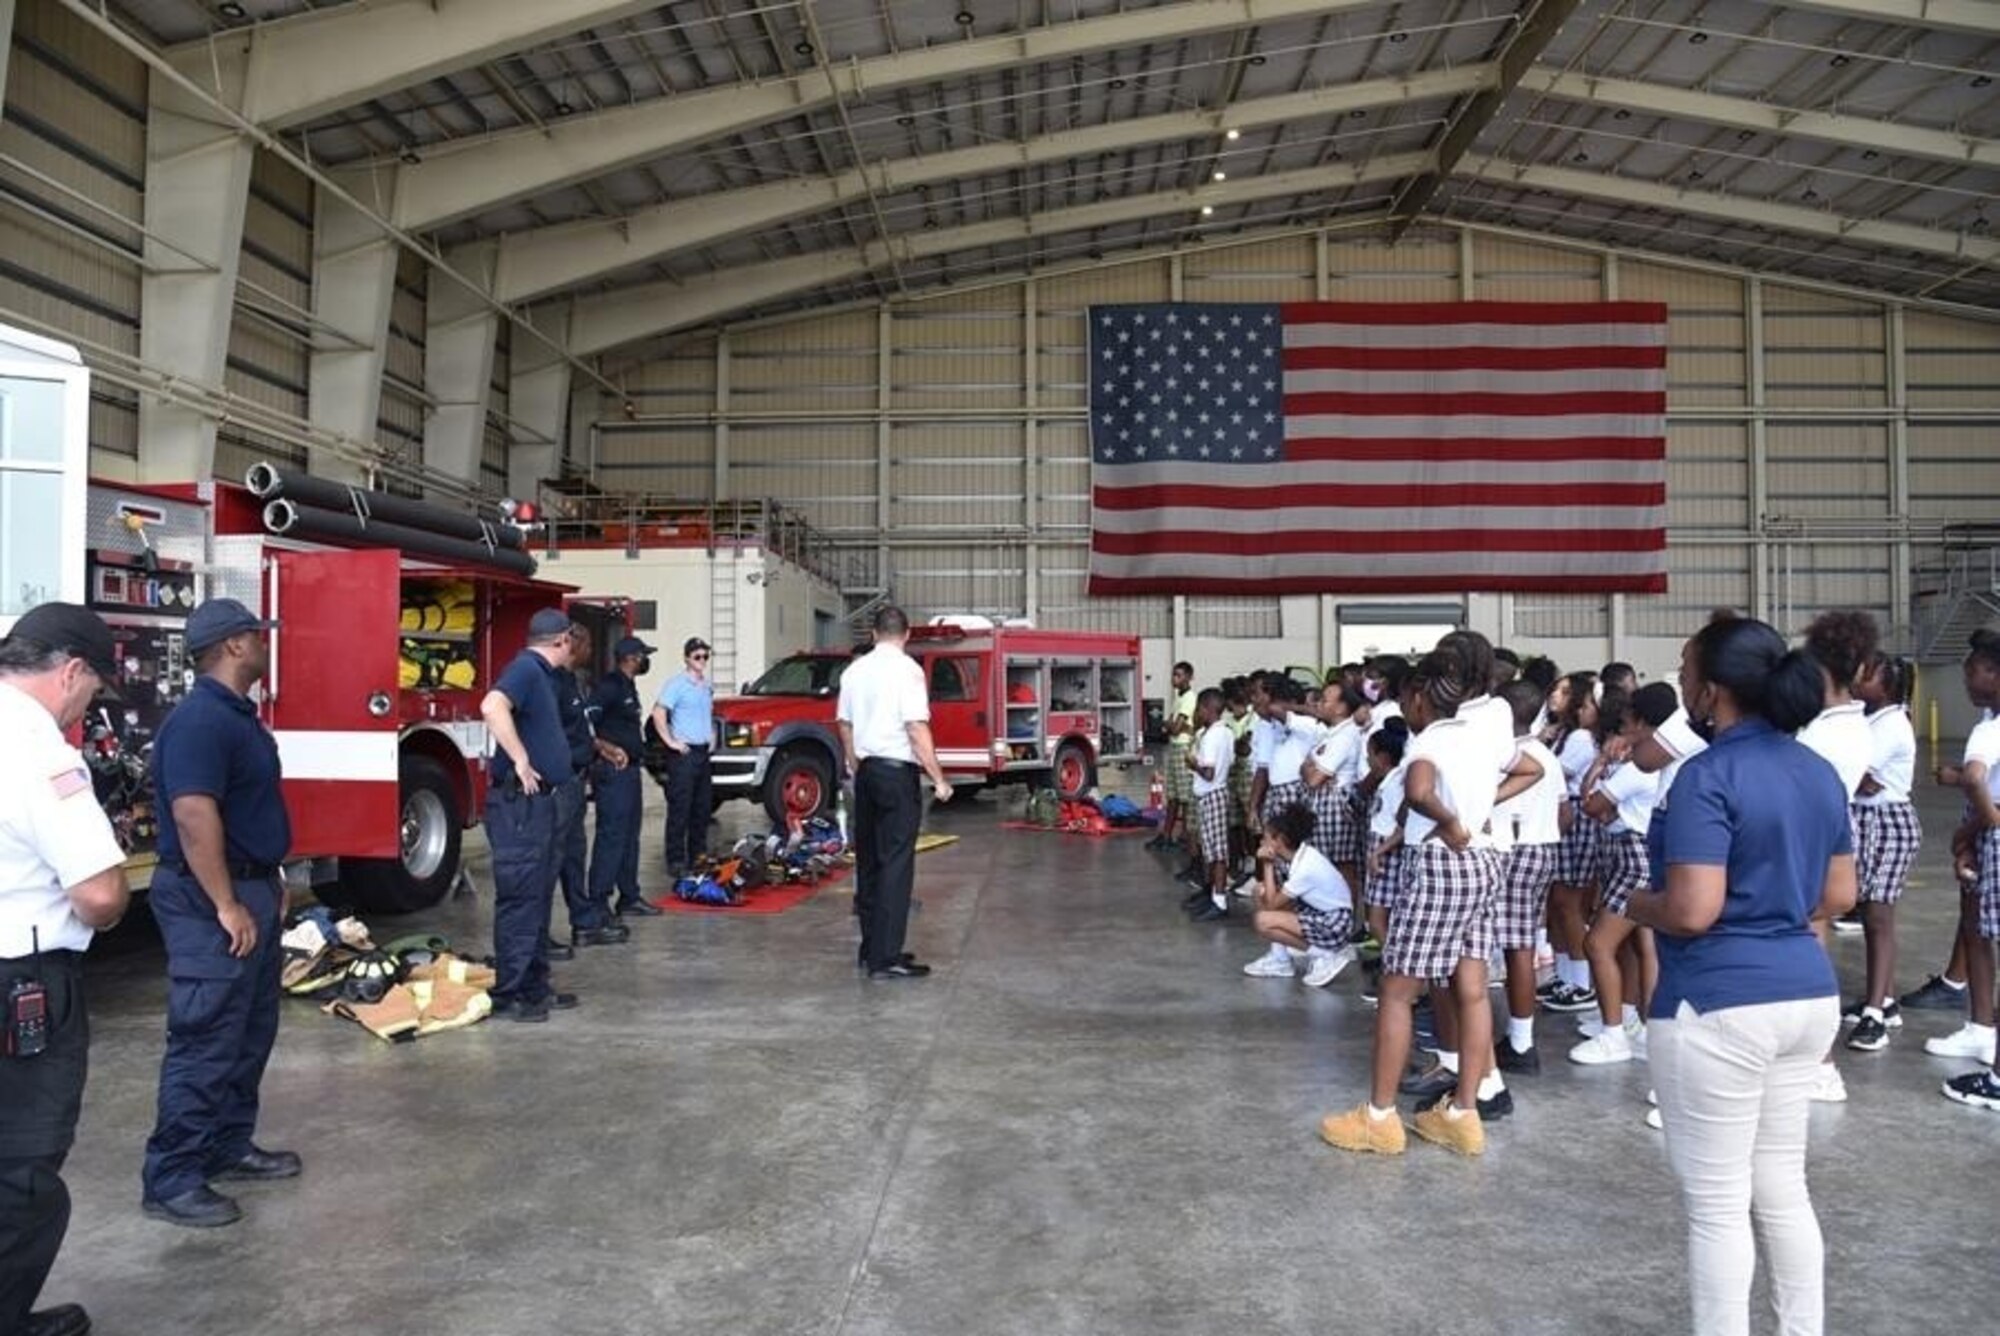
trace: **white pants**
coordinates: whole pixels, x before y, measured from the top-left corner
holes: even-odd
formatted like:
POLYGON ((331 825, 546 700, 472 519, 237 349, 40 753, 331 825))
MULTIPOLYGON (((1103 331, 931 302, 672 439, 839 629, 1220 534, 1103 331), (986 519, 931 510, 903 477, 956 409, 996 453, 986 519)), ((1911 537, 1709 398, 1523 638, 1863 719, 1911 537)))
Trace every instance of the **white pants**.
POLYGON ((1780 1336, 1821 1336, 1824 1318, 1824 1253, 1822 1236, 1808 1194, 1805 1165, 1810 1095, 1839 1026, 1839 1000, 1830 997, 1723 1009, 1699 1015, 1684 1001, 1672 1019, 1653 1021, 1649 1028, 1650 1065, 1664 1122, 1669 1160, 1681 1186, 1688 1217, 1690 1280, 1696 1336, 1747 1336, 1755 1252, 1752 1225, 1764 1249, 1780 1336))

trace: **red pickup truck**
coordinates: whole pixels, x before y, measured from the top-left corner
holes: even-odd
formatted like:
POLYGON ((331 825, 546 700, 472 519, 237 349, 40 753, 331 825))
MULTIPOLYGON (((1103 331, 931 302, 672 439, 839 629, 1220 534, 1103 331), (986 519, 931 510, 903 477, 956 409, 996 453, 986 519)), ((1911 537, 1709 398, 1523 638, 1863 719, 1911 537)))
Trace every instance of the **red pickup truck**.
MULTIPOLYGON (((1099 763, 1138 760, 1142 741, 1140 641, 1137 637, 974 623, 915 627, 906 651, 923 666, 929 688, 933 737, 941 764, 955 785, 976 786, 1010 782, 1051 784, 1067 798, 1093 786, 1099 763)), ((718 699, 711 765, 716 797, 760 800, 775 823, 825 811, 833 804, 841 750, 835 720, 840 677, 853 656, 849 650, 799 652, 778 662, 741 695, 718 699)))

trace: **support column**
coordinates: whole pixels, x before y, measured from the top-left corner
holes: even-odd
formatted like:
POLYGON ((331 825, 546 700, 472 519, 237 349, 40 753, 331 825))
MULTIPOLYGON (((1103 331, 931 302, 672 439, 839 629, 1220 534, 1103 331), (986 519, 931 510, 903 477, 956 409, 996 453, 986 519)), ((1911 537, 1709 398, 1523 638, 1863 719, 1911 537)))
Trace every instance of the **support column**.
POLYGON ((1770 623, 1773 615, 1769 546, 1765 540, 1765 520, 1768 507, 1768 453, 1766 427, 1765 340, 1761 280, 1753 276, 1745 279, 1745 323, 1747 384, 1750 413, 1747 463, 1750 503, 1748 519, 1751 538, 1750 615, 1770 623))
MULTIPOLYGON (((140 358, 151 369, 207 389, 222 390, 254 147, 194 98, 157 76, 150 83, 146 156, 144 271, 141 292, 140 358)), ((139 401, 138 479, 143 482, 203 481, 213 474, 217 420, 204 412, 143 394, 139 401)), ((228 100, 241 99, 242 65, 225 61, 219 70, 228 100)))
POLYGON ((1910 651, 1915 653, 1913 555, 1909 537, 1910 483, 1907 353, 1904 306, 1896 303, 1885 308, 1888 393, 1893 415, 1889 422, 1889 517, 1899 535, 1892 552, 1890 576, 1891 626, 1911 626, 1910 651))
POLYGON ((889 416, 893 403, 893 319, 890 307, 885 303, 878 307, 877 334, 876 508, 877 512, 876 587, 881 596, 892 598, 891 551, 886 540, 891 527, 892 501, 890 482, 892 455, 892 428, 889 416))
POLYGON ((1023 616, 1032 621, 1037 617, 1039 604, 1038 577, 1040 501, 1039 497, 1038 292, 1037 280, 1030 276, 1023 284, 1023 509, 1022 518, 1027 537, 1023 553, 1023 616))
MULTIPOLYGON (((1318 647, 1317 664, 1322 667, 1338 661, 1340 656, 1337 621, 1337 606, 1333 595, 1324 593, 1316 595, 1316 642, 1318 647)), ((1314 233, 1314 300, 1324 302, 1331 300, 1330 241, 1328 233, 1322 228, 1314 233)))
MULTIPOLYGON (((1627 618, 1626 595, 1622 593, 1613 593, 1607 596, 1606 642, 1606 662, 1622 661, 1627 618)), ((1620 300, 1620 274, 1617 254, 1606 251, 1601 260, 1601 296, 1604 301, 1610 302, 1620 300)))
MULTIPOLYGON (((563 460, 562 444, 571 413, 571 365, 540 340, 517 333, 510 344, 508 413, 510 418, 507 464, 508 495, 523 499, 534 499, 540 479, 558 476, 563 460)), ((565 304, 537 310, 537 327, 559 344, 566 342, 571 314, 565 304)))
MULTIPOLYGON (((0 0, 0 37, 7 40, 9 49, 11 49, 11 37, 16 7, 16 0, 0 0)), ((7 67, 10 61, 0 61, 0 103, 4 103, 4 98, 7 79, 7 67)))
MULTIPOLYGON (((309 418, 314 426, 367 447, 377 442, 381 389, 399 249, 395 241, 353 208, 321 190, 314 236, 314 311, 328 330, 315 334, 309 362, 309 418)), ((379 212, 389 212, 395 184, 394 168, 341 175, 341 186, 379 212)), ((312 474, 365 483, 366 466, 325 449, 310 451, 307 465, 312 474)))
MULTIPOLYGON (((432 272, 427 293, 425 347, 425 391, 434 402, 424 430, 423 459, 427 467, 474 488, 479 485, 500 319, 494 310, 459 284, 432 272)), ((497 248, 488 244, 457 256, 462 272, 490 284, 497 248)))
POLYGON ((712 441, 712 461, 711 500, 718 502, 732 498, 730 472, 730 428, 729 424, 731 360, 729 330, 725 328, 718 333, 715 348, 714 410, 716 415, 712 441))

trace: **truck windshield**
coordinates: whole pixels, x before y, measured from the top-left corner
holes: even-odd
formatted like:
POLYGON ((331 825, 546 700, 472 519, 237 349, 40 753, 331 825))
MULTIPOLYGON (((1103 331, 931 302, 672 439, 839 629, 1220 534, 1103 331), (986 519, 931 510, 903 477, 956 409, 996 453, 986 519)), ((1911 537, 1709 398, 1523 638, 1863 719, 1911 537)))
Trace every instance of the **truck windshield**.
POLYGON ((843 657, 798 655, 780 661, 748 687, 746 694, 756 696, 828 696, 837 692, 841 675, 849 660, 843 657))

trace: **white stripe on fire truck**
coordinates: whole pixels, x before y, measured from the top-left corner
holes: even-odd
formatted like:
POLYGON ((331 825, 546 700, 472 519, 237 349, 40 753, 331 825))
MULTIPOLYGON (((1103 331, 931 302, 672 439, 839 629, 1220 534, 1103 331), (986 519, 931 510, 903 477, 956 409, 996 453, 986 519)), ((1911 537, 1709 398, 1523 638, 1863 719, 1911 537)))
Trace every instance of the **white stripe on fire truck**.
POLYGON ((282 730, 274 732, 285 778, 330 781, 398 781, 398 737, 395 732, 282 730))

